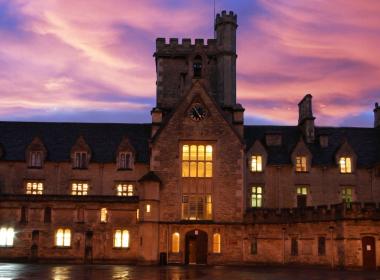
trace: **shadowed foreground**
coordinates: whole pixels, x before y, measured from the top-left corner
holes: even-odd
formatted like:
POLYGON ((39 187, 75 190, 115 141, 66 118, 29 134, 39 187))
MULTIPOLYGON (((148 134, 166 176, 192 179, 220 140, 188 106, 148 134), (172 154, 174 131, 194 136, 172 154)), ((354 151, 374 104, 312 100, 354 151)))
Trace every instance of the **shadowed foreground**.
POLYGON ((153 266, 134 266, 112 265, 52 265, 4 263, 0 265, 0 280, 20 279, 50 279, 59 280, 74 279, 78 280, 83 279, 99 280, 112 279, 137 279, 141 280, 164 279, 182 280, 187 279, 240 279, 269 280, 280 279, 285 280, 290 279, 327 280, 336 280, 340 279, 345 280, 371 280, 380 279, 380 273, 373 271, 332 271, 324 269, 286 268, 226 267, 218 266, 214 267, 206 266, 169 266, 165 267, 153 266))

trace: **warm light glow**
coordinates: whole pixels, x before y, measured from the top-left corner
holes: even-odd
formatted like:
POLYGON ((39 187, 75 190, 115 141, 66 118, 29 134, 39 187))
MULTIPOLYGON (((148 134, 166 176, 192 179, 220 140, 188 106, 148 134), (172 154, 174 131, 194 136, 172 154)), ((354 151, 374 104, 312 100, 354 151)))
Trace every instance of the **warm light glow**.
POLYGON ((254 207, 262 207, 262 203, 263 193, 262 187, 258 186, 253 186, 251 192, 251 206, 254 207))
POLYGON ((218 233, 214 233, 213 236, 213 253, 220 253, 221 251, 221 235, 218 233))
POLYGON ((133 196, 134 194, 134 188, 133 184, 127 183, 119 183, 121 184, 117 184, 116 188, 117 192, 117 196, 133 196))
POLYGON ((104 223, 108 222, 108 212, 107 208, 101 208, 100 213, 100 219, 102 223, 104 223))
POLYGON ((261 172, 263 171, 262 164, 262 156, 258 155, 253 155, 251 158, 251 171, 254 172, 261 172))
POLYGON ((176 232, 172 234, 172 253, 178 253, 180 250, 180 234, 177 232, 176 232))
POLYGON ((297 156, 296 159, 296 172, 305 172, 309 171, 307 169, 307 158, 304 156, 297 156))
POLYGON ((297 187, 297 195, 307 195, 308 192, 307 187, 301 186, 303 187, 297 187))
POLYGON ((187 220, 212 220, 212 195, 183 195, 182 202, 182 219, 187 220))
POLYGON ((44 188, 43 187, 43 183, 41 182, 27 182, 26 185, 26 194, 33 195, 42 195, 43 193, 44 188))
POLYGON ((15 233, 14 232, 14 228, 10 228, 2 227, 0 230, 0 247, 12 247, 14 243, 14 237, 15 233))
POLYGON ((56 239, 55 245, 59 247, 70 247, 71 245, 71 230, 66 228, 67 229, 59 228, 56 232, 56 239))
POLYGON ((343 173, 352 173, 352 167, 351 158, 349 157, 341 157, 339 161, 340 167, 340 172, 343 173))
POLYGON ((137 209, 136 212, 136 220, 139 221, 140 217, 139 213, 139 209, 137 209))
POLYGON ((212 145, 203 146, 205 145, 182 145, 182 177, 193 177, 191 178, 200 177, 198 178, 208 177, 208 178, 212 177, 212 145))
POLYGON ((351 187, 344 187, 342 190, 341 194, 342 196, 342 201, 345 203, 351 203, 353 200, 353 191, 351 187))
POLYGON ((128 248, 129 246, 129 231, 127 230, 116 230, 114 234, 114 247, 117 248, 128 248))
POLYGON ((80 196, 83 195, 87 195, 88 193, 88 187, 89 189, 88 183, 72 183, 72 189, 71 193, 72 195, 76 195, 80 196))
POLYGON ((146 212, 149 213, 151 212, 151 206, 152 205, 148 204, 146 206, 146 212))

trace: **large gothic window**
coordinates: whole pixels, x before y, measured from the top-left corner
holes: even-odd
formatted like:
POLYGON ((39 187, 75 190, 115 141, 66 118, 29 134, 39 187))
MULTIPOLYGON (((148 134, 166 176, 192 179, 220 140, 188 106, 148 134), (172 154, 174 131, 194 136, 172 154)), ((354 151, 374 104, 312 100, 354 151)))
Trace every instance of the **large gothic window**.
POLYGON ((200 56, 196 56, 194 60, 193 65, 194 78, 201 78, 202 74, 202 60, 200 56))

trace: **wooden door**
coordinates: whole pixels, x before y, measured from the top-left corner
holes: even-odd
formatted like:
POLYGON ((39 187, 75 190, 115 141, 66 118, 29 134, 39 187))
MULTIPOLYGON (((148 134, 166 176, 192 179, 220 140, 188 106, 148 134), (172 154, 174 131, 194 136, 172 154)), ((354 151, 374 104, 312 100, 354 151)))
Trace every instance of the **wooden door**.
POLYGON ((199 230, 195 230, 188 232, 186 235, 186 244, 185 263, 188 264, 206 264, 207 262, 207 233, 199 230))
POLYGON ((201 231, 199 231, 197 238, 197 259, 196 263, 199 264, 207 264, 207 252, 208 246, 207 239, 207 235, 205 232, 201 231))
POLYGON ((362 238, 362 242, 363 262, 363 268, 368 269, 376 269, 376 255, 375 238, 373 237, 368 236, 362 238))

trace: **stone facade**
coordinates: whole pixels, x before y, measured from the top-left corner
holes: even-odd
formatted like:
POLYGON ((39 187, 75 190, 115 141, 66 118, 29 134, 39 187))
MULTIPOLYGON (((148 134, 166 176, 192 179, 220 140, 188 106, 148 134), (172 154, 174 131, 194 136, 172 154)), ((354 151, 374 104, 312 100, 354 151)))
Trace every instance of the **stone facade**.
POLYGON ((166 263, 248 264, 296 264, 338 267, 359 267, 374 268, 380 266, 380 138, 378 104, 375 108, 375 128, 336 128, 315 126, 312 110, 312 97, 309 93, 299 104, 298 126, 244 126, 244 108, 236 102, 236 39, 237 15, 223 12, 215 20, 216 39, 205 40, 197 39, 193 45, 190 39, 170 39, 168 44, 162 37, 156 40, 157 104, 152 110, 152 124, 125 124, 12 123, 0 122, 0 259, 48 262, 137 263, 149 264, 166 263))

